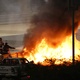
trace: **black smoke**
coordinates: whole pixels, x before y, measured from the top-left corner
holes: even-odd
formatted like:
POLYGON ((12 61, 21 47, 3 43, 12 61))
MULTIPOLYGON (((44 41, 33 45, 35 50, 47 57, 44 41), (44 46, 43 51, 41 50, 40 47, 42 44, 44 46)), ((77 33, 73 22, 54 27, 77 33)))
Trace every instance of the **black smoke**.
MULTIPOLYGON (((41 8, 37 15, 34 15, 31 20, 31 28, 29 29, 27 34, 25 34, 24 39, 24 47, 28 47, 27 48, 30 52, 34 47, 35 49, 36 44, 44 38, 46 39, 47 43, 53 46, 53 47, 56 46, 56 47, 61 44, 66 37, 70 35, 71 35, 72 31, 72 12, 73 11, 69 10, 68 4, 68 0, 48 0, 48 2, 43 6, 41 8)), ((75 23, 75 31, 78 27, 78 23, 79 17, 80 17, 78 11, 77 12, 78 14, 76 14, 75 23)))

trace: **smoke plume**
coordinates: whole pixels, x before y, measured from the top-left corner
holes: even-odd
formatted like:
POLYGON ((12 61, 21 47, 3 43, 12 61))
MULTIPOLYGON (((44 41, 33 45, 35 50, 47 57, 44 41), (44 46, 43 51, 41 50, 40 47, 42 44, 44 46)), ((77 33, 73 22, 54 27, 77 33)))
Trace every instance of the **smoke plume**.
MULTIPOLYGON (((61 44, 66 37, 70 35, 71 35, 72 31, 72 16, 71 12, 68 8, 68 4, 67 0, 48 0, 48 2, 43 6, 41 8, 37 15, 34 15, 31 20, 31 24, 30 29, 29 29, 27 34, 25 34, 24 39, 24 47, 26 46, 29 51, 30 51, 34 48, 36 44, 42 40, 44 38, 46 39, 47 43, 53 46, 57 46, 56 47, 61 44)), ((77 18, 75 18, 75 31, 78 27, 79 13, 75 16, 77 16, 77 18)))

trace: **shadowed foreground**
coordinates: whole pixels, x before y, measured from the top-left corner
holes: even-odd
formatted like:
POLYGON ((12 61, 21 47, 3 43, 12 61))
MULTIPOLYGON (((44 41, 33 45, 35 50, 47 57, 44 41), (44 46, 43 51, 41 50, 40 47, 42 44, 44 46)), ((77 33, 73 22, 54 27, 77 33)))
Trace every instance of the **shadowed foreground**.
MULTIPOLYGON (((26 66, 26 72, 27 70, 26 74, 27 73, 31 76, 30 80, 80 80, 80 62, 76 61, 75 64, 76 65, 69 64, 71 65, 66 65, 70 63, 64 62, 65 63, 61 65, 57 65, 53 64, 50 66, 43 66, 38 63, 39 64, 32 64, 32 62, 26 66)), ((12 79, 19 80, 21 79, 19 78, 15 79, 15 78, 12 79)))
POLYGON ((76 63, 73 67, 73 65, 68 66, 64 65, 56 65, 46 66, 42 66, 38 64, 39 65, 32 65, 30 70, 31 80, 79 80, 80 78, 80 62, 76 62, 76 63))

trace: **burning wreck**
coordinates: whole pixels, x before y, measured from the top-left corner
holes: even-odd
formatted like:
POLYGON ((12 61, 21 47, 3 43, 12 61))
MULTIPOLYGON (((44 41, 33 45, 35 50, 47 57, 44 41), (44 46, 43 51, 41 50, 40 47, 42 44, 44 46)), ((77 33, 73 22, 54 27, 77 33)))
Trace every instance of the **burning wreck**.
MULTIPOLYGON (((68 10, 67 1, 68 0, 50 0, 43 6, 42 6, 41 10, 36 15, 32 17, 31 24, 30 28, 28 29, 27 34, 24 35, 24 46, 22 51, 21 52, 17 52, 10 55, 13 57, 22 57, 26 58, 30 61, 34 61, 35 64, 38 64, 39 63, 43 65, 51 65, 52 63, 57 64, 63 64, 65 62, 71 63, 72 61, 72 20, 71 11, 68 10)), ((76 35, 75 38, 75 60, 76 60, 80 61, 80 49, 79 51, 80 44, 79 46, 80 42, 76 39, 76 35)), ((79 26, 80 17, 79 14, 79 10, 74 14, 76 14, 75 17, 75 22, 74 20, 75 27, 74 29, 75 33, 76 33, 79 26)))

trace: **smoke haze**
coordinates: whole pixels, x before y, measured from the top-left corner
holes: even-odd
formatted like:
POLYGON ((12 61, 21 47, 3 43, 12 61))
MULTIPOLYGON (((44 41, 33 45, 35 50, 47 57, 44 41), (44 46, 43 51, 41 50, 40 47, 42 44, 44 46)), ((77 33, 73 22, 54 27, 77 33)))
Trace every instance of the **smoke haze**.
MULTIPOLYGON (((72 18, 71 11, 68 10, 68 4, 67 0, 49 0, 45 5, 41 7, 40 12, 39 10, 38 14, 33 16, 31 22, 31 27, 28 31, 28 34, 25 35, 24 40, 24 47, 26 46, 29 50, 33 49, 37 43, 43 39, 44 38, 46 39, 47 43, 48 43, 53 46, 57 46, 56 47, 61 44, 64 39, 68 36, 71 35, 72 31, 71 29, 72 27, 72 20, 71 22, 72 18)), ((80 16, 79 15, 78 10, 76 15, 75 22, 75 31, 77 30, 78 26, 78 21, 80 16)))
POLYGON ((45 4, 44 0, 33 0, 35 1, 31 0, 0 0, 0 24, 3 24, 8 23, 6 24, 15 23, 24 23, 28 22, 33 14, 36 14, 40 6, 43 6, 41 5, 45 4))

